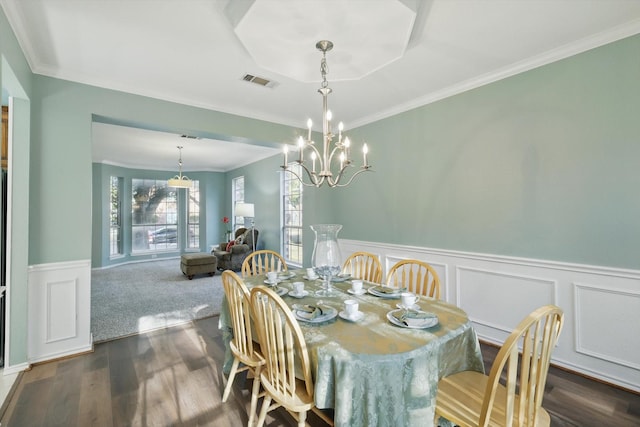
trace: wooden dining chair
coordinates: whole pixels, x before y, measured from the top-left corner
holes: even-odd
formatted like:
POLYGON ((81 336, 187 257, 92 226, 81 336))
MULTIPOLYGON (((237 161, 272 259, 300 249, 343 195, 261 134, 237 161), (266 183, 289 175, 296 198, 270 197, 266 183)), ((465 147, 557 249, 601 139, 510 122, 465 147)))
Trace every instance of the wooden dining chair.
POLYGON ((406 288, 408 291, 436 299, 440 299, 440 281, 437 273, 427 262, 410 259, 408 260, 402 260, 396 263, 389 271, 386 282, 388 286, 400 288, 406 288))
POLYGON ((277 252, 269 250, 257 250, 246 257, 242 264, 241 270, 243 278, 256 275, 264 274, 271 271, 288 271, 287 265, 283 257, 277 252))
POLYGON ((523 319, 507 339, 496 356, 489 375, 473 371, 463 371, 439 380, 436 401, 436 421, 441 416, 462 427, 487 426, 539 427, 550 425, 550 416, 542 406, 542 400, 552 351, 558 340, 563 324, 563 313, 561 309, 551 304, 537 309, 523 319), (506 375, 505 385, 499 383, 504 370, 506 375))
POLYGON ((248 426, 253 426, 259 394, 260 384, 260 373, 266 361, 260 353, 258 346, 254 343, 252 334, 251 321, 250 295, 241 278, 231 270, 225 270, 222 274, 222 281, 229 308, 229 312, 233 331, 233 337, 230 343, 230 349, 234 357, 233 362, 226 386, 223 393, 222 402, 226 402, 230 392, 236 374, 245 371, 251 371, 254 376, 248 426), (239 368, 241 362, 244 366, 239 368))
POLYGON ((351 274, 352 278, 360 279, 375 283, 381 283, 382 277, 382 264, 377 256, 368 252, 360 251, 351 254, 344 263, 342 273, 351 274))
POLYGON ((285 408, 297 421, 300 427, 305 426, 308 411, 311 410, 329 424, 333 426, 333 421, 314 405, 314 384, 311 374, 310 359, 301 329, 292 312, 285 302, 272 290, 262 286, 251 289, 251 302, 255 323, 266 364, 260 375, 260 380, 265 392, 265 397, 262 404, 257 426, 262 427, 268 412, 281 406, 285 408))

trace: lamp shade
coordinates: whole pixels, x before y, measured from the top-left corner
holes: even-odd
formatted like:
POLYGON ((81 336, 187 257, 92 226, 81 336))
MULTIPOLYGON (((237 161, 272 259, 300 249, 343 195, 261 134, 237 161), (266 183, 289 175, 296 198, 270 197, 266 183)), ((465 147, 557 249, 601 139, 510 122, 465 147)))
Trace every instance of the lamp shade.
POLYGON ((250 203, 238 203, 236 204, 235 215, 237 216, 254 218, 254 204, 250 203))

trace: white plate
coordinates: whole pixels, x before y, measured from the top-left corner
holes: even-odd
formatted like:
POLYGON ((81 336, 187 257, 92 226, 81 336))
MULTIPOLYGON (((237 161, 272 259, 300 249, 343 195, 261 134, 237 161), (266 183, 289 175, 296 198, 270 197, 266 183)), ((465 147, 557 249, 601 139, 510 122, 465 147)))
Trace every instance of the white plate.
POLYGON ((326 306, 322 305, 323 314, 316 317, 312 319, 308 317, 310 313, 303 311, 294 309, 293 312, 296 319, 306 322, 311 323, 320 323, 325 322, 332 319, 336 317, 338 313, 336 309, 331 307, 326 306))
POLYGON ((320 279, 320 276, 310 277, 309 277, 305 275, 302 277, 307 280, 310 280, 311 281, 320 279))
MULTIPOLYGON (((421 310, 421 307, 417 304, 413 304, 412 306, 408 307, 408 309, 413 310, 421 310)), ((399 309, 405 309, 405 307, 400 303, 399 303, 395 306, 399 309)))
POLYGON ((277 278, 275 282, 272 282, 267 279, 265 279, 264 282, 266 284, 272 286, 276 285, 281 282, 284 280, 278 279, 277 278))
POLYGON ((402 291, 399 288, 398 291, 394 293, 388 293, 382 292, 377 290, 378 286, 375 286, 368 289, 368 292, 371 294, 382 298, 397 299, 399 298, 402 291))
POLYGON ((309 296, 309 292, 305 290, 300 294, 295 293, 295 291, 291 291, 287 294, 290 296, 296 298, 302 298, 307 296, 308 294, 309 296))
POLYGON ((366 293, 367 292, 363 287, 361 290, 357 292, 352 289, 348 289, 347 292, 354 295, 362 295, 366 293))
POLYGON ((415 329, 423 329, 430 328, 437 325, 439 322, 438 318, 435 314, 433 318, 425 319, 411 319, 416 323, 406 324, 398 320, 393 314, 398 311, 403 311, 401 310, 393 310, 387 313, 387 319, 393 324, 404 328, 415 329), (420 320, 425 320, 421 323, 420 320))
POLYGON ((277 277, 279 281, 287 280, 293 277, 295 277, 295 273, 294 272, 290 272, 286 271, 288 272, 280 272, 277 277))
POLYGON ((276 286, 271 288, 276 291, 276 292, 279 296, 283 296, 287 294, 288 290, 287 288, 281 287, 276 286))
POLYGON ((342 319, 352 322, 356 322, 360 320, 364 317, 364 312, 359 311, 353 316, 349 316, 345 311, 341 311, 340 310, 339 315, 342 319))

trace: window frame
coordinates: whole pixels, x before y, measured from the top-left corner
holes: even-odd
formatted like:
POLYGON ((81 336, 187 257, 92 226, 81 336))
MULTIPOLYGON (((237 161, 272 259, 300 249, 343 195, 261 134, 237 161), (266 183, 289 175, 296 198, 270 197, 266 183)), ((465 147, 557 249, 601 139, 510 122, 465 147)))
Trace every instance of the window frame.
MULTIPOLYGON (((303 198, 304 190, 302 184, 294 174, 283 171, 281 175, 281 252, 287 264, 301 267, 304 261, 303 238, 304 225, 303 216, 303 198), (291 209, 292 204, 290 202, 292 197, 298 201, 296 209, 291 209), (293 242, 295 237, 297 237, 297 242, 293 242)), ((296 161, 288 164, 289 169, 301 176, 301 167, 296 161)))

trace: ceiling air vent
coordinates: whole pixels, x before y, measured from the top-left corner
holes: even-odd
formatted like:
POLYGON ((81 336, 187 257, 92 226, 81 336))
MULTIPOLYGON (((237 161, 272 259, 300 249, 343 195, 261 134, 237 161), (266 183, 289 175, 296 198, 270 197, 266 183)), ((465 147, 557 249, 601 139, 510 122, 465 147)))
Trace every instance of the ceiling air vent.
POLYGON ((265 78, 260 77, 249 74, 245 74, 242 79, 245 81, 253 83, 262 86, 272 88, 276 86, 276 83, 269 80, 265 78))
POLYGON ((181 138, 192 139, 200 139, 200 138, 196 136, 183 134, 182 136, 181 134, 181 138))

